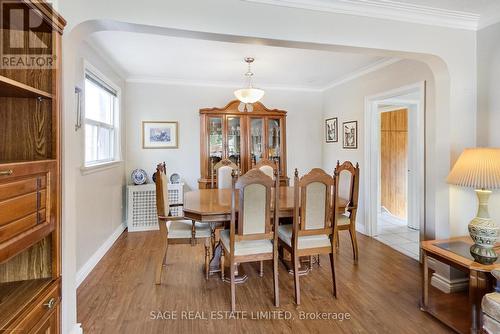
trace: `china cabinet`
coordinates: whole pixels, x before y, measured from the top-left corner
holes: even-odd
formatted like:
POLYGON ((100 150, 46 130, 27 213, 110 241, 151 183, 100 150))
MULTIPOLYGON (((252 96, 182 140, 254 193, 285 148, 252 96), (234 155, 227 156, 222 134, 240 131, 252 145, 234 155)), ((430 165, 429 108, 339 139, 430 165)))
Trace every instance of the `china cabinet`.
POLYGON ((280 169, 280 182, 283 186, 288 184, 286 160, 286 111, 266 108, 261 102, 253 103, 253 110, 248 112, 247 108, 240 112, 240 101, 234 100, 222 108, 208 108, 200 109, 200 149, 200 172, 199 189, 210 188, 212 165, 225 158, 229 159, 238 166, 242 174, 253 168, 258 162, 264 159, 274 161, 280 169))
POLYGON ((10 62, 2 61, 0 68, 0 333, 40 333, 53 334, 60 333, 61 265, 61 145, 60 137, 61 115, 60 109, 61 101, 60 73, 61 65, 61 35, 66 22, 44 1, 17 0, 0 3, 4 19, 10 18, 2 24, 2 37, 10 36, 3 40, 2 60, 8 52, 10 62), (23 66, 22 61, 35 60, 34 64, 23 66), (41 43, 33 48, 33 38, 41 43), (25 20, 14 21, 22 16, 25 20), (11 18, 10 13, 17 13, 11 18))

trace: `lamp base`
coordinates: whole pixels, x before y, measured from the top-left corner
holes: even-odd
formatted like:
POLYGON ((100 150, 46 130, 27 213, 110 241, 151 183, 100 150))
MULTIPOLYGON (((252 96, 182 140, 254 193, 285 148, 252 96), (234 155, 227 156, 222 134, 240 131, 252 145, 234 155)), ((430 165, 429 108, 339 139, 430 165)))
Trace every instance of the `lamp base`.
POLYGON ((475 244, 470 247, 470 252, 476 262, 483 264, 488 265, 495 263, 498 257, 494 249, 492 248, 485 247, 475 244))
POLYGON ((469 223, 468 228, 471 237, 475 244, 470 249, 471 254, 478 263, 485 264, 489 264, 494 263, 497 259, 497 255, 493 247, 495 244, 500 233, 500 229, 496 223, 491 219, 488 213, 488 201, 491 191, 487 190, 481 190, 477 189, 475 191, 478 197, 479 205, 477 216, 469 223))

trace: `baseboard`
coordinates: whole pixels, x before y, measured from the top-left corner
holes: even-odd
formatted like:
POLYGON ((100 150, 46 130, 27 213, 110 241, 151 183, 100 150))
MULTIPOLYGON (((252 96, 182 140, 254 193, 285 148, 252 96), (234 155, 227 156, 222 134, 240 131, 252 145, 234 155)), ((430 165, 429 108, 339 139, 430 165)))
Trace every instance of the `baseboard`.
POLYGON ((356 231, 364 235, 369 235, 366 233, 365 226, 364 224, 356 224, 356 231))
POLYGON ((85 279, 111 247, 118 238, 123 232, 126 228, 126 224, 120 224, 107 240, 102 244, 99 248, 82 267, 78 271, 76 275, 76 287, 78 288, 79 286, 85 279))
POLYGON ((469 284, 469 279, 467 278, 449 279, 438 274, 434 273, 431 278, 431 285, 435 287, 441 291, 445 293, 452 293, 457 292, 464 291, 468 288, 469 284))
POLYGON ((81 325, 80 323, 76 323, 74 326, 72 332, 71 330, 71 334, 83 334, 83 328, 82 330, 81 325))

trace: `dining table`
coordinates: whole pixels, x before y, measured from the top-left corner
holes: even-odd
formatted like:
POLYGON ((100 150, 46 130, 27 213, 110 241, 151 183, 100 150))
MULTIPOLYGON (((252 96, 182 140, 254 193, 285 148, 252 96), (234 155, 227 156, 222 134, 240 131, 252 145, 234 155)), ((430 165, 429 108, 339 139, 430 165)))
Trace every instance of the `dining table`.
MULTIPOLYGON (((216 228, 224 223, 230 222, 231 218, 231 203, 232 189, 199 189, 186 192, 184 195, 183 212, 183 216, 187 219, 198 222, 209 224, 211 228, 212 238, 212 257, 210 263, 209 274, 220 272, 220 265, 221 247, 220 243, 214 244, 216 228)), ((295 204, 294 197, 294 187, 288 186, 279 187, 279 218, 292 218, 295 204)), ((340 213, 344 213, 349 201, 339 197, 338 209, 340 213)), ((244 283, 248 277, 240 271, 237 276, 236 283, 244 283)), ((234 205, 238 206, 238 200, 236 200, 234 205)))

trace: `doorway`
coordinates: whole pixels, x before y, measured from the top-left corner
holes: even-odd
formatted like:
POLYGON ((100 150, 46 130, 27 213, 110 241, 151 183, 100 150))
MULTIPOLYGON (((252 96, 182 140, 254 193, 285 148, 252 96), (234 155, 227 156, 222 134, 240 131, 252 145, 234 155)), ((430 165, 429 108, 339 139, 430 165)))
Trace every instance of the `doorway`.
POLYGON ((400 252, 416 260, 420 259, 419 244, 424 228, 423 220, 424 214, 424 144, 425 82, 408 86, 367 98, 366 103, 367 139, 366 165, 369 171, 370 181, 365 197, 368 209, 366 213, 371 236, 400 252))

